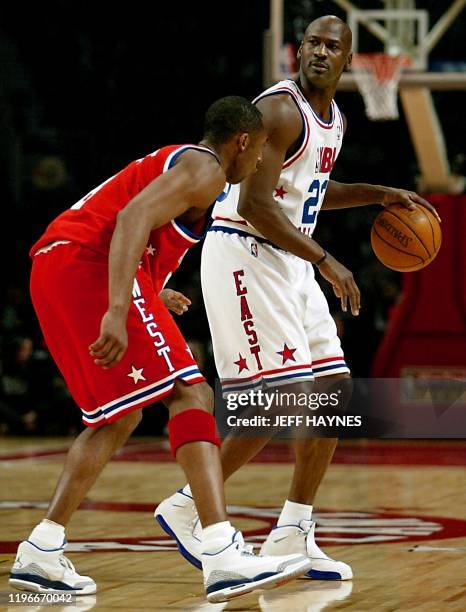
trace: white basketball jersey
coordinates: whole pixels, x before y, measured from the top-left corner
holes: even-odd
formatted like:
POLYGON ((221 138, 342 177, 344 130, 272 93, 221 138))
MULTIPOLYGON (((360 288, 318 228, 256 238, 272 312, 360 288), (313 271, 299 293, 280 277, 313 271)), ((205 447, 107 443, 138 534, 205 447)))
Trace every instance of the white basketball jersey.
MULTIPOLYGON (((254 102, 271 95, 287 94, 292 97, 302 117, 303 123, 300 146, 296 152, 284 162, 279 180, 272 195, 277 203, 293 224, 305 234, 311 236, 315 228, 318 214, 323 202, 331 171, 341 148, 343 136, 343 118, 334 100, 331 104, 331 119, 327 124, 317 115, 303 95, 294 81, 284 80, 264 91, 254 102)), ((242 225, 242 230, 257 236, 262 235, 241 217, 237 213, 240 190, 240 185, 227 185, 225 190, 218 199, 212 213, 214 219, 213 228, 237 228, 242 225)))

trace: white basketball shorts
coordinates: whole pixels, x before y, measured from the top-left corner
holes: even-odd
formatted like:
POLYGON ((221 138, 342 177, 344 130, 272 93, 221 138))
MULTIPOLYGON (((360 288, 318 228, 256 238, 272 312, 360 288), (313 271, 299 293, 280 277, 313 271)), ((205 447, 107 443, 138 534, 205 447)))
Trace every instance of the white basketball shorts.
POLYGON ((335 322, 331 316, 326 299, 315 278, 312 264, 273 246, 268 242, 235 228, 213 224, 204 242, 201 266, 202 289, 212 337, 215 361, 223 391, 231 392, 263 386, 273 386, 312 379, 316 377, 349 372, 337 334, 335 322))

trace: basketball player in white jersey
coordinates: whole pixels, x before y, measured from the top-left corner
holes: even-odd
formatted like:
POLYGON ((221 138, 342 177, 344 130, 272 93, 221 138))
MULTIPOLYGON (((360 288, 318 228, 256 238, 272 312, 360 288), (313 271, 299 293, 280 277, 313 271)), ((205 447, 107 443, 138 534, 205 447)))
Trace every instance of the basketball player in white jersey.
MULTIPOLYGON (((214 220, 204 246, 201 272, 204 297, 212 335, 216 366, 225 392, 293 383, 293 391, 314 392, 327 381, 349 377, 349 371, 326 300, 315 278, 314 266, 333 287, 344 312, 349 306, 353 315, 360 313, 360 293, 351 272, 311 238, 320 209, 337 209, 377 203, 384 205, 399 203, 411 208, 421 204, 436 213, 430 204, 413 192, 381 186, 335 183, 329 177, 342 145, 346 122, 333 99, 341 74, 351 64, 351 30, 338 17, 328 16, 316 20, 308 26, 298 53, 300 67, 298 79, 282 81, 262 93, 255 101, 262 114, 269 135, 260 170, 240 185, 231 185, 219 199, 213 211, 214 220)), ((261 554, 305 553, 311 558, 313 565, 307 576, 316 579, 344 580, 352 578, 352 570, 347 564, 329 558, 316 546, 311 512, 315 493, 332 457, 336 444, 336 439, 308 439, 294 441, 296 461, 291 488, 277 524, 262 546, 261 554)), ((195 508, 189 487, 185 487, 157 507, 156 517, 167 532, 176 537, 180 551, 192 563, 200 568, 199 525, 195 523, 195 508)), ((266 443, 265 439, 228 436, 222 444, 222 466, 225 479, 253 457, 266 443)))

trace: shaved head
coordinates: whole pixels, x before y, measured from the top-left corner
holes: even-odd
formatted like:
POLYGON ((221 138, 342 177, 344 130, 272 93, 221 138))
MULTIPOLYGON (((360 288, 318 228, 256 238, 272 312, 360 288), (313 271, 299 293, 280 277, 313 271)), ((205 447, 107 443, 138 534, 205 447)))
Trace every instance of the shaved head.
POLYGON ((352 33, 347 23, 342 20, 338 17, 334 15, 327 15, 316 19, 308 25, 305 32, 305 36, 309 34, 314 28, 328 28, 340 34, 341 40, 347 52, 351 51, 352 41, 352 33))
POLYGON ((306 83, 309 89, 331 90, 335 91, 339 80, 344 70, 350 69, 352 58, 351 48, 352 44, 352 36, 351 31, 347 24, 337 16, 327 15, 314 20, 307 27, 297 54, 300 67, 300 77, 302 85, 306 83))

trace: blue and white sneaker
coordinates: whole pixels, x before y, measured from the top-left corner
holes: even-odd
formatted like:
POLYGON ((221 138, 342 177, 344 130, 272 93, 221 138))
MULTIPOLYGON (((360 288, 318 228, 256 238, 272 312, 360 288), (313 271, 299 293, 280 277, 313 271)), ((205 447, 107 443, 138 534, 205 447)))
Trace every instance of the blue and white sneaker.
POLYGON ((186 560, 198 569, 202 569, 201 551, 201 541, 202 529, 193 498, 184 493, 181 489, 174 494, 160 503, 155 510, 154 516, 164 531, 176 541, 180 553, 186 560))
POLYGON ((79 595, 88 595, 96 593, 96 584, 89 576, 82 576, 77 573, 72 563, 63 554, 64 546, 58 549, 48 550, 42 550, 29 541, 24 541, 19 545, 16 558, 10 575, 9 584, 19 590, 43 593, 69 593, 79 595))
POLYGON ((303 520, 297 525, 277 526, 273 528, 266 540, 261 547, 260 554, 265 555, 280 555, 293 553, 306 555, 312 563, 312 569, 306 574, 305 578, 323 580, 349 580, 353 578, 353 574, 350 566, 343 562, 333 560, 320 550, 315 541, 315 522, 308 520, 303 520))
POLYGON ((206 595, 209 602, 214 603, 223 602, 259 589, 271 589, 286 583, 306 573, 311 567, 311 562, 306 556, 293 554, 282 556, 257 556, 252 553, 252 546, 245 545, 241 532, 235 531, 231 543, 219 551, 202 553, 202 560, 206 595))

